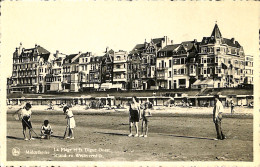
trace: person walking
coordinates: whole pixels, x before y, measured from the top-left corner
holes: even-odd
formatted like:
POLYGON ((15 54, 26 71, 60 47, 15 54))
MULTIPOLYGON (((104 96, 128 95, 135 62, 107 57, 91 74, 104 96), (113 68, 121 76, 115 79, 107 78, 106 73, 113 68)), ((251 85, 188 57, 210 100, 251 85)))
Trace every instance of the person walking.
POLYGON ((225 135, 223 134, 221 124, 222 118, 222 114, 224 109, 222 104, 219 99, 219 95, 215 95, 214 97, 215 101, 215 105, 213 109, 213 121, 215 124, 215 126, 217 134, 217 138, 214 140, 222 140, 226 139, 225 135))
POLYGON ((128 135, 129 137, 133 136, 132 131, 133 124, 134 126, 135 124, 136 133, 134 137, 138 137, 138 125, 140 117, 140 104, 139 104, 137 99, 134 95, 134 97, 132 97, 132 102, 130 102, 129 111, 129 128, 130 134, 128 135))
MULTIPOLYGON (((68 136, 67 139, 74 139, 74 134, 73 130, 76 126, 76 125, 75 121, 74 116, 71 110, 70 111, 68 106, 66 106, 63 108, 64 114, 66 114, 65 120, 66 118, 67 120, 67 127, 69 130, 68 136)), ((64 139, 65 138, 67 130, 67 128, 64 135, 64 139)))

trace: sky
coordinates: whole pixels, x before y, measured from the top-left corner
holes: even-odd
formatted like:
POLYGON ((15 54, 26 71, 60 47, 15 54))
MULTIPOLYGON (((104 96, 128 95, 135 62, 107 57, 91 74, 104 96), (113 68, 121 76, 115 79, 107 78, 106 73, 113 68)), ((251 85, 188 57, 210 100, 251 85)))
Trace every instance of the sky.
POLYGON ((16 48, 22 42, 24 48, 33 48, 36 43, 54 54, 58 49, 61 53, 70 54, 89 51, 101 55, 107 47, 116 51, 121 50, 130 51, 136 44, 156 38, 167 36, 175 43, 197 39, 199 42, 204 37, 210 36, 216 21, 224 38, 235 38, 244 48, 246 55, 259 55, 258 51, 259 43, 258 35, 259 27, 259 3, 251 2, 178 2, 154 1, 110 2, 96 2, 76 1, 78 2, 65 1, 47 2, 43 1, 34 2, 30 1, 10 2, 5 1, 1 3, 1 34, 2 40, 1 44, 2 68, 4 68, 6 76, 11 76, 12 66, 12 55, 16 48))

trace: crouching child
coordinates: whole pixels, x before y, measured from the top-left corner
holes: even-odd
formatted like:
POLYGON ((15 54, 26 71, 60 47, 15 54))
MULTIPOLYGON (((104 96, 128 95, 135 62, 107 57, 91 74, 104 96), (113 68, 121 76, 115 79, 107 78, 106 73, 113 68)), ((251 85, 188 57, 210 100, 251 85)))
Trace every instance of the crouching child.
POLYGON ((50 139, 50 137, 53 132, 48 120, 45 120, 41 128, 41 138, 46 139, 50 139))

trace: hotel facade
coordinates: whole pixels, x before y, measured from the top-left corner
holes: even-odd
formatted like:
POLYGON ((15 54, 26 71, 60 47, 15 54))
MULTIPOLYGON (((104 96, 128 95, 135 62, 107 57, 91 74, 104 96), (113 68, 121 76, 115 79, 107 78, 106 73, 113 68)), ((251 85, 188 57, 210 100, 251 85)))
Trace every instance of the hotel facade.
POLYGON ((243 48, 235 38, 228 39, 223 37, 217 24, 216 23, 210 36, 204 38, 200 41, 194 40, 182 42, 178 44, 174 44, 167 36, 160 38, 156 38, 142 44, 138 44, 129 52, 121 50, 115 51, 107 48, 104 55, 97 56, 89 52, 72 54, 68 55, 57 52, 53 54, 37 44, 34 48, 29 49, 25 49, 20 45, 13 54, 13 68, 12 75, 8 80, 8 92, 40 93, 53 92, 76 92, 89 90, 93 89, 98 90, 117 89, 126 90, 147 90, 170 89, 185 89, 192 88, 196 89, 237 87, 247 84, 253 85, 253 56, 245 54, 243 48))

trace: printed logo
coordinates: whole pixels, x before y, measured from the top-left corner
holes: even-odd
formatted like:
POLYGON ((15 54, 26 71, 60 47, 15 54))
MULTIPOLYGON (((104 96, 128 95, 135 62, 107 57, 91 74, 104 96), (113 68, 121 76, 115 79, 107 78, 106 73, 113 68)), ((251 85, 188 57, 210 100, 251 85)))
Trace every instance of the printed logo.
POLYGON ((14 147, 12 150, 12 155, 15 156, 19 156, 20 154, 20 149, 18 147, 14 147))

